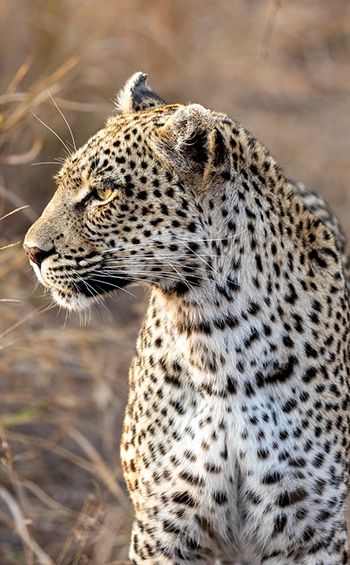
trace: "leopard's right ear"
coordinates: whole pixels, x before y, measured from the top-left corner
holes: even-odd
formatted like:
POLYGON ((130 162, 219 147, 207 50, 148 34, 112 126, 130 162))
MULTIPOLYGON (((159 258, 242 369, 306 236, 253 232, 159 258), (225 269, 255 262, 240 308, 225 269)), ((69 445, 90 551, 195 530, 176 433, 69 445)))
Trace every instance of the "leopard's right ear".
POLYGON ((191 104, 187 106, 180 106, 167 120, 164 125, 156 130, 153 141, 158 150, 169 163, 178 170, 179 174, 185 174, 188 180, 191 176, 193 181, 205 186, 215 178, 230 178, 232 159, 225 140, 217 125, 215 117, 211 111, 198 104, 191 104))
POLYGON ((147 74, 141 72, 137 72, 127 81, 124 87, 117 96, 116 107, 123 113, 131 113, 139 111, 143 111, 162 106, 166 104, 164 100, 151 90, 146 83, 147 78, 147 74))

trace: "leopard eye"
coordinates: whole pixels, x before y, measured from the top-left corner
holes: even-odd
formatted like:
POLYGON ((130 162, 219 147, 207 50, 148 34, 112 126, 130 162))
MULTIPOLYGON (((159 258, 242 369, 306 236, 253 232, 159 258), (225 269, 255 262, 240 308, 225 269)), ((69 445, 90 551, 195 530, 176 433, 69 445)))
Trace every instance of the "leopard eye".
POLYGON ((109 186, 108 185, 104 186, 96 187, 94 192, 98 200, 103 201, 105 201, 112 195, 113 191, 113 189, 109 186))

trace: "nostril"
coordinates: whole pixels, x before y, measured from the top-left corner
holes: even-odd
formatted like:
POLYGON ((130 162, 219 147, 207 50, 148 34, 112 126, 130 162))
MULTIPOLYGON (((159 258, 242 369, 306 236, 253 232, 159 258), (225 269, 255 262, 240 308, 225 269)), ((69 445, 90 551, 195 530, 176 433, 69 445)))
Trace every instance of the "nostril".
POLYGON ((40 267, 44 259, 55 253, 55 249, 54 247, 47 251, 44 250, 37 247, 33 247, 26 245, 23 246, 29 258, 32 262, 36 264, 40 267))

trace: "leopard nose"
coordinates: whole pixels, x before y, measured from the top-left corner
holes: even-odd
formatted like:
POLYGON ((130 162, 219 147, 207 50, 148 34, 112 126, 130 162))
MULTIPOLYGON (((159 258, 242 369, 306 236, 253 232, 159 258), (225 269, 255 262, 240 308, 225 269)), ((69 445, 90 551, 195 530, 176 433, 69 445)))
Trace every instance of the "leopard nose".
POLYGON ((30 260, 31 261, 40 267, 44 259, 55 253, 55 249, 54 247, 49 250, 44 250, 34 246, 30 246, 25 244, 23 246, 30 260))

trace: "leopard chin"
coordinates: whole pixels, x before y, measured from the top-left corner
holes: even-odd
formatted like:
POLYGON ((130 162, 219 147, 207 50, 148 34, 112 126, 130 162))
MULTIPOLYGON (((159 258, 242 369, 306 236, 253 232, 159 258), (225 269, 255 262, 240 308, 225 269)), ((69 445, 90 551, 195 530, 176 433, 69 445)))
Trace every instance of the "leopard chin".
POLYGON ((75 294, 67 293, 57 289, 51 289, 51 293, 53 298, 57 305, 71 311, 80 312, 89 309, 96 301, 96 297, 88 297, 83 294, 79 293, 75 294))

